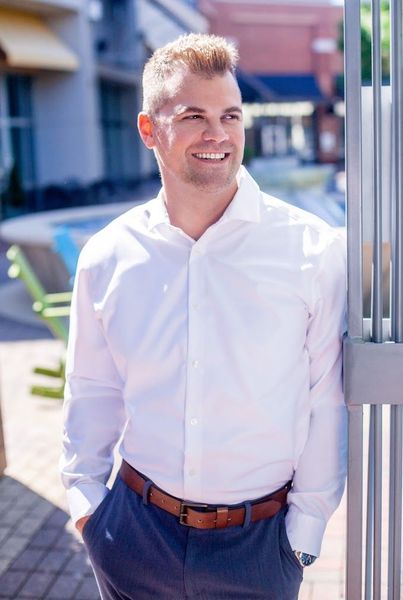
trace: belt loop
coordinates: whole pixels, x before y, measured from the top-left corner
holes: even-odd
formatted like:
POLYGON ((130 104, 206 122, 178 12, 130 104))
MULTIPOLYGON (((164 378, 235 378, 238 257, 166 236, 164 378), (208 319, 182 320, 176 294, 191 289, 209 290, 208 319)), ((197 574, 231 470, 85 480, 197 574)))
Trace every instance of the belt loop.
POLYGON ((243 525, 242 524, 243 528, 247 528, 250 524, 251 520, 251 516, 252 510, 251 502, 245 502, 244 505, 245 509, 245 513, 243 525))
POLYGON ((216 523, 216 528, 220 529, 223 528, 227 527, 228 523, 228 515, 229 511, 228 506, 224 506, 226 507, 217 507, 216 514, 217 514, 216 523))
POLYGON ((149 501, 148 495, 150 487, 151 487, 152 483, 152 481, 150 480, 146 480, 144 484, 142 495, 143 504, 146 505, 148 505, 149 501))

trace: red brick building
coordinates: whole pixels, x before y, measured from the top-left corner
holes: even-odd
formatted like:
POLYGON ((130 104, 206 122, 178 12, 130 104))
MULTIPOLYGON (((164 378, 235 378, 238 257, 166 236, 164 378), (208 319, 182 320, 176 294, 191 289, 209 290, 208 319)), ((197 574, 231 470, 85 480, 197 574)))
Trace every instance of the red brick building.
POLYGON ((315 108, 314 118, 316 145, 316 158, 323 161, 336 160, 340 143, 340 119, 334 117, 332 108, 336 100, 336 80, 343 70, 343 58, 337 47, 340 26, 343 18, 343 6, 336 0, 199 0, 198 8, 208 19, 211 33, 216 33, 233 40, 238 46, 240 52, 239 79, 245 102, 282 102, 311 101, 315 108))

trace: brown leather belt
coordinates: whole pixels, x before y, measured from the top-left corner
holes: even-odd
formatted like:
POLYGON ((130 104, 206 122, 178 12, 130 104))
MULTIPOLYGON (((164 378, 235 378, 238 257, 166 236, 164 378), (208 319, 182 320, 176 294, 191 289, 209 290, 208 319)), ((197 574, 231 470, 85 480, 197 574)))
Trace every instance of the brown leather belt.
MULTIPOLYGON (((153 484, 145 488, 147 480, 125 461, 123 459, 119 474, 127 486, 141 496, 145 493, 147 501, 163 509, 173 515, 179 517, 179 522, 183 525, 201 529, 222 528, 244 524, 246 513, 245 505, 235 507, 225 506, 219 506, 183 501, 164 492, 153 484)), ((282 508, 286 505, 287 495, 292 486, 290 481, 285 486, 262 499, 250 502, 251 506, 250 520, 253 522, 274 516, 282 508)))

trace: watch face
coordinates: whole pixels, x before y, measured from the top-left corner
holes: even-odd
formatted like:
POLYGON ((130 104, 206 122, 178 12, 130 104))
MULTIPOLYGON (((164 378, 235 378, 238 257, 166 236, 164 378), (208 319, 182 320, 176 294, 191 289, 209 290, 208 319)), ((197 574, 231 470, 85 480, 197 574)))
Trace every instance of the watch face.
POLYGON ((298 551, 296 551, 295 554, 301 565, 304 567, 310 566, 316 559, 316 557, 306 553, 298 551))
POLYGON ((306 553, 302 553, 301 555, 301 559, 305 566, 309 566, 310 565, 314 562, 315 559, 316 558, 311 555, 306 553))

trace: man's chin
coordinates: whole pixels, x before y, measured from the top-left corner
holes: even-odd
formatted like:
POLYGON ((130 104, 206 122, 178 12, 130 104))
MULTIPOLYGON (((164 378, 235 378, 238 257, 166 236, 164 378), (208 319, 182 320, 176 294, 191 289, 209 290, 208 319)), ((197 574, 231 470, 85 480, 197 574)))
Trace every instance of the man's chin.
POLYGON ((208 193, 219 193, 225 190, 228 190, 232 188, 236 180, 234 179, 226 183, 222 181, 220 182, 192 182, 194 188, 195 188, 201 192, 208 193))
POLYGON ((233 173, 222 175, 216 173, 208 176, 200 176, 200 173, 191 174, 189 178, 189 183, 201 191, 214 193, 215 192, 219 192, 225 189, 228 189, 236 185, 236 176, 238 169, 233 173))

